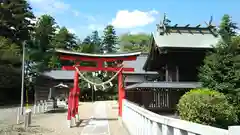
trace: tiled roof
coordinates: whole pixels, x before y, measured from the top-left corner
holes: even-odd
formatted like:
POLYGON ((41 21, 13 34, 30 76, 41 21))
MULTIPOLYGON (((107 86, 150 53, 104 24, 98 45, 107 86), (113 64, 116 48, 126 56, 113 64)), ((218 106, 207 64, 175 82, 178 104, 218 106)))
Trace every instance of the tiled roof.
POLYGON ((134 61, 124 61, 123 63, 125 68, 126 67, 130 67, 135 69, 135 71, 133 72, 124 72, 124 74, 157 74, 157 72, 145 72, 147 71, 143 70, 143 67, 147 59, 147 54, 143 54, 143 55, 138 56, 136 60, 134 61))
POLYGON ((73 80, 74 76, 74 72, 76 71, 71 71, 57 70, 51 70, 53 71, 48 71, 41 74, 43 75, 57 80, 73 80))
POLYGON ((174 26, 166 26, 165 29, 166 29, 164 34, 164 32, 163 27, 158 27, 158 31, 157 31, 154 33, 153 34, 154 40, 158 47, 170 47, 189 48, 211 48, 218 42, 220 37, 216 35, 214 30, 212 30, 213 28, 209 26, 210 27, 199 27, 197 26, 193 27, 189 27, 189 25, 185 26, 179 27, 176 25, 174 26))
POLYGON ((201 87, 201 83, 197 82, 142 82, 144 83, 139 83, 127 86, 125 89, 127 90, 139 88, 196 88, 201 87))

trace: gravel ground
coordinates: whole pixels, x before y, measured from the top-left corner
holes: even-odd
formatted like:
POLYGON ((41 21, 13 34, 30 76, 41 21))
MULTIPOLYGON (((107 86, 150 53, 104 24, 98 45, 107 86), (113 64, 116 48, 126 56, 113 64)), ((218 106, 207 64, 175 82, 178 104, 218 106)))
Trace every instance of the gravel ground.
POLYGON ((17 107, 14 107, 10 108, 1 108, 0 111, 0 128, 2 124, 14 124, 16 123, 17 115, 17 107))

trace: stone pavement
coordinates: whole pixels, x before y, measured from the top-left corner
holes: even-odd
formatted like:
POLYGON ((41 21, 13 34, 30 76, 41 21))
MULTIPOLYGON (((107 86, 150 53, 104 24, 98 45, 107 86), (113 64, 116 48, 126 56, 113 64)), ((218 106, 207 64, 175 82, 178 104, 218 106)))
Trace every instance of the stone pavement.
POLYGON ((116 101, 101 101, 93 103, 92 111, 93 109, 93 116, 92 114, 91 119, 88 123, 83 129, 81 133, 81 135, 128 135, 128 133, 121 123, 118 119, 118 106, 116 101))
MULTIPOLYGON (((51 113, 40 114, 33 117, 32 122, 32 126, 27 130, 29 131, 24 131, 20 132, 26 135, 34 135, 32 134, 39 135, 74 135, 129 135, 128 133, 121 124, 121 123, 118 119, 118 106, 116 101, 98 101, 93 103, 89 102, 80 103, 79 110, 79 114, 81 121, 81 122, 76 125, 73 125, 72 129, 67 127, 67 113, 66 111, 51 113)), ((15 131, 15 129, 19 129, 20 128, 18 127, 23 125, 18 125, 14 130, 14 133, 19 134, 19 132, 15 131)))
POLYGON ((129 134, 125 128, 123 126, 121 121, 119 120, 118 119, 118 105, 117 101, 105 101, 108 107, 107 109, 107 113, 109 122, 110 132, 111 135, 129 135, 129 134))
POLYGON ((90 120, 86 126, 83 129, 81 133, 81 135, 110 135, 110 131, 109 127, 108 118, 106 111, 106 103, 104 102, 95 102, 93 106, 93 115, 92 115, 90 120))

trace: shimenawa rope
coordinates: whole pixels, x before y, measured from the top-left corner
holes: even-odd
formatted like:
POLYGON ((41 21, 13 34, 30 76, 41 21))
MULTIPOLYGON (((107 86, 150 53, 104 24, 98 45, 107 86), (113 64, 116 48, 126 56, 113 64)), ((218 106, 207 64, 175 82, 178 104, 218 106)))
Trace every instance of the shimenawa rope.
POLYGON ((81 77, 81 78, 85 79, 83 80, 93 85, 97 86, 101 86, 105 84, 109 83, 122 71, 123 67, 121 67, 117 73, 108 80, 99 84, 93 82, 89 80, 85 77, 84 76, 79 70, 76 66, 74 66, 76 70, 79 74, 81 77))

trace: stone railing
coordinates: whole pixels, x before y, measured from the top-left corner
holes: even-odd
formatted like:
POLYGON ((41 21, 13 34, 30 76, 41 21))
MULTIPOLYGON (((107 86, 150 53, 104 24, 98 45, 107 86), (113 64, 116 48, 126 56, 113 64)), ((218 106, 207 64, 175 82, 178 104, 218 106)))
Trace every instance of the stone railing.
POLYGON ((141 107, 133 103, 126 100, 124 100, 123 103, 123 108, 122 121, 124 125, 127 129, 129 131, 130 135, 240 135, 240 126, 230 126, 228 130, 226 130, 209 126, 190 122, 182 120, 172 118, 156 114, 141 107))
POLYGON ((21 107, 18 107, 17 110, 17 124, 19 124, 23 122, 24 120, 24 113, 25 113, 27 109, 31 109, 32 114, 34 115, 43 113, 48 111, 49 110, 48 108, 49 106, 47 102, 46 101, 42 101, 37 104, 32 106, 30 106, 27 108, 28 107, 23 107, 23 115, 19 114, 21 113, 21 107))

